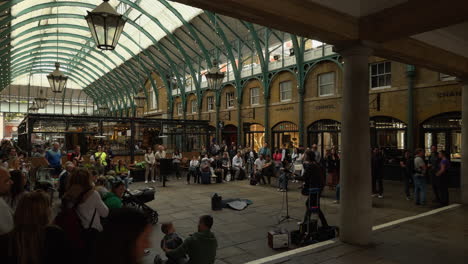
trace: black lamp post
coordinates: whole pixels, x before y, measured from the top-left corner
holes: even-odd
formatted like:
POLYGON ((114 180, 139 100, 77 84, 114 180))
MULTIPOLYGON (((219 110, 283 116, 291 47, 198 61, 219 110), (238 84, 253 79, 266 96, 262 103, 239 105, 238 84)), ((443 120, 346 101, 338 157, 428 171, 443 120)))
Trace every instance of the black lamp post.
POLYGON ((51 73, 47 76, 47 78, 49 82, 51 88, 54 93, 61 93, 65 88, 68 78, 68 77, 63 74, 60 70, 60 63, 56 61, 55 65, 56 69, 51 73))
POLYGON ((127 20, 120 14, 109 4, 109 0, 103 0, 103 2, 88 14, 85 18, 87 22, 91 32, 93 38, 95 42, 97 47, 102 50, 114 50, 116 46, 123 31, 124 26, 127 20))

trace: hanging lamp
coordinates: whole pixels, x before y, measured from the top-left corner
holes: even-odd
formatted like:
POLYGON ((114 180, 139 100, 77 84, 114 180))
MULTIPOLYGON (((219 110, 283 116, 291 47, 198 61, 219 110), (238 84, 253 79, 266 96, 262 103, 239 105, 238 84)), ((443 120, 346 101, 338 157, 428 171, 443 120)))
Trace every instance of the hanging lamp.
POLYGON ((28 112, 31 113, 37 113, 39 109, 37 106, 35 101, 33 101, 32 105, 29 107, 28 112))
POLYGON ((213 61, 213 67, 205 74, 208 84, 208 89, 211 90, 215 91, 219 89, 220 89, 222 83, 225 76, 225 73, 220 71, 220 69, 218 67, 218 63, 215 59, 215 61, 213 61))
POLYGON ((48 100, 45 96, 43 92, 43 91, 42 87, 39 91, 39 95, 34 99, 36 106, 40 109, 44 109, 48 100))
POLYGON ((103 2, 88 14, 85 18, 87 22, 93 38, 95 42, 97 47, 102 50, 114 50, 118 43, 120 37, 123 31, 124 26, 126 22, 122 15, 117 12, 108 2, 110 0, 103 0, 103 2))

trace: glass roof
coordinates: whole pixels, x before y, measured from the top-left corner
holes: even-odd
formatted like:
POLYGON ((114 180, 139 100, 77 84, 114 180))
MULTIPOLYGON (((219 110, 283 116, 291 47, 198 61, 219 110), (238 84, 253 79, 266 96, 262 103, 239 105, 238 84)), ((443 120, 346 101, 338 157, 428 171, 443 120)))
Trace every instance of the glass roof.
POLYGON ((12 19, 11 24, 11 69, 13 80, 12 85, 27 85, 31 81, 31 85, 48 84, 44 76, 54 69, 54 64, 57 59, 62 65, 61 70, 70 77, 68 86, 83 88, 136 55, 151 45, 165 37, 183 25, 183 22, 177 15, 186 21, 190 21, 203 12, 203 10, 164 0, 110 0, 109 3, 120 13, 129 19, 115 51, 101 51, 96 49, 86 22, 84 16, 96 6, 102 3, 102 0, 11 0, 16 3, 11 8, 12 19), (28 78, 30 73, 37 75, 42 75, 42 77, 28 78))

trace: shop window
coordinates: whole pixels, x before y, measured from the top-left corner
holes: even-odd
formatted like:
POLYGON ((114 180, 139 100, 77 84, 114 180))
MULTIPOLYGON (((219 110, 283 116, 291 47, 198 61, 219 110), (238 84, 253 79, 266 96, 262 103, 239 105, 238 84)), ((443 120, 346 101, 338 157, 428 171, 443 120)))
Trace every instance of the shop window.
POLYGON ((234 101, 235 95, 234 97, 234 92, 230 92, 226 93, 226 108, 234 108, 234 101))
POLYGON ((370 85, 371 89, 380 88, 386 88, 391 87, 391 62, 387 61, 383 62, 380 62, 371 64, 370 67, 370 85))
POLYGON ((260 89, 259 87, 255 87, 250 89, 250 104, 253 105, 259 105, 260 93, 260 89))
POLYGON ((407 125, 400 120, 391 117, 383 116, 379 116, 370 118, 371 138, 373 138, 372 146, 374 147, 394 149, 405 149, 406 129, 407 125))
POLYGON ((446 113, 435 116, 425 121, 422 125, 424 133, 424 146, 426 151, 426 155, 430 155, 430 149, 432 145, 437 146, 437 151, 444 150, 450 155, 451 161, 460 161, 461 155, 461 125, 462 121, 460 112, 449 112, 451 113, 446 113))
POLYGON ((273 146, 274 148, 278 148, 284 146, 285 146, 290 149, 298 147, 299 130, 297 125, 293 123, 285 121, 286 122, 281 122, 272 128, 273 146))
POLYGON ((191 111, 192 113, 196 113, 197 112, 198 104, 197 99, 192 99, 191 102, 191 111))
POLYGON ((285 81, 280 83, 280 100, 281 102, 290 101, 292 97, 292 82, 290 81, 285 81))
POLYGON ((213 111, 214 109, 214 96, 208 96, 207 99, 207 111, 213 111))
POLYGON ((183 111, 182 108, 182 103, 177 103, 177 115, 181 116, 183 111))
POLYGON ((319 97, 320 96, 327 96, 334 95, 335 87, 335 72, 328 72, 330 73, 326 73, 318 75, 319 97))

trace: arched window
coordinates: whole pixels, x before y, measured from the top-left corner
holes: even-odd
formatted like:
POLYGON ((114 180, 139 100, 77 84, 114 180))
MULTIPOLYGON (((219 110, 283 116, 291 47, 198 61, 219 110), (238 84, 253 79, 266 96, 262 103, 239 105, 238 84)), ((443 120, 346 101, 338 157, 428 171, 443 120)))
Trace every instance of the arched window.
POLYGON ((424 144, 426 152, 426 155, 430 155, 430 149, 432 145, 437 146, 438 151, 444 150, 449 154, 452 161, 460 161, 461 155, 461 127, 462 121, 461 116, 461 112, 448 112, 450 113, 445 113, 434 116, 428 119, 421 124, 424 136, 424 144))
POLYGON ((400 120, 392 117, 386 116, 376 116, 370 118, 371 138, 371 143, 372 147, 384 148, 397 150, 398 149, 403 150, 406 146, 406 129, 407 125, 400 120))
POLYGON ((341 123, 335 120, 327 119, 322 119, 324 120, 319 120, 311 124, 308 128, 308 143, 310 147, 314 144, 317 144, 318 149, 324 157, 326 151, 335 148, 340 152, 341 140, 341 123))
POLYGON ((244 128, 245 144, 250 147, 257 151, 262 147, 265 140, 264 138, 265 136, 265 129, 263 125, 257 124, 245 124, 244 122, 244 128))
POLYGON ((284 145, 288 148, 294 148, 298 147, 299 133, 298 126, 295 124, 291 122, 284 121, 279 123, 272 128, 273 143, 273 147, 276 148, 282 147, 284 145))

